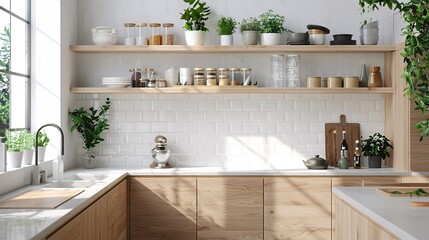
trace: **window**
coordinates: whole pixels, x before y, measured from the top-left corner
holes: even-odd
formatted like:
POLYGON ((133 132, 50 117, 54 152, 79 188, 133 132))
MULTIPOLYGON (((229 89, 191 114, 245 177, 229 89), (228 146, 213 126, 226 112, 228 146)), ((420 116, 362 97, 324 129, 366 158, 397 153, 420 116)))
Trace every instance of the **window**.
POLYGON ((9 128, 30 128, 30 0, 0 0, 0 136, 4 136, 5 130, 9 128))

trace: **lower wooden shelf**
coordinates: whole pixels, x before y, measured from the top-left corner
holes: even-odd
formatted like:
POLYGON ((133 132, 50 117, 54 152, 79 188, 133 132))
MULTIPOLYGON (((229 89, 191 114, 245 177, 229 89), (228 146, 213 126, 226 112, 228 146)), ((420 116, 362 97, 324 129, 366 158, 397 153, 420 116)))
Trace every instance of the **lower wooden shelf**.
POLYGON ((215 86, 185 86, 183 87, 150 88, 117 88, 95 87, 72 87, 70 90, 71 93, 80 94, 155 94, 307 94, 305 93, 312 94, 394 94, 394 89, 390 87, 376 88, 284 88, 262 87, 229 86, 225 87, 215 86))

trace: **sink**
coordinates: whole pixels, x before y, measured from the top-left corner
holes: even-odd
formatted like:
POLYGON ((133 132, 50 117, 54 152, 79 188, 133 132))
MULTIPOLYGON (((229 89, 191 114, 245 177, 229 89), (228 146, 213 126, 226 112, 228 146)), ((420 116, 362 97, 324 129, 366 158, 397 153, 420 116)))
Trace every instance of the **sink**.
POLYGON ((65 179, 70 180, 83 180, 100 181, 105 179, 110 176, 104 174, 93 174, 83 173, 80 173, 73 175, 65 178, 65 179))
POLYGON ((88 188, 94 185, 97 182, 91 181, 71 181, 64 180, 60 181, 49 183, 44 186, 44 188, 88 188))

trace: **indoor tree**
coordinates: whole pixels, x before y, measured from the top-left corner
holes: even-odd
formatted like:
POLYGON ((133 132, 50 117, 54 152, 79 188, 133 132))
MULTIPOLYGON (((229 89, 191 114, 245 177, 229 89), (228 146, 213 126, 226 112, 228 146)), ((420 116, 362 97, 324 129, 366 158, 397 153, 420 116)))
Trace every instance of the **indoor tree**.
POLYGON ((402 55, 406 64, 402 77, 405 79, 407 86, 404 91, 404 94, 415 103, 414 109, 419 111, 428 118, 416 124, 415 126, 421 134, 420 141, 429 135, 429 118, 427 115, 429 108, 429 0, 413 0, 409 1, 391 0, 358 0, 363 13, 369 10, 372 11, 382 7, 386 7, 398 11, 405 21, 405 25, 402 29, 402 33, 405 37, 405 46, 402 55))

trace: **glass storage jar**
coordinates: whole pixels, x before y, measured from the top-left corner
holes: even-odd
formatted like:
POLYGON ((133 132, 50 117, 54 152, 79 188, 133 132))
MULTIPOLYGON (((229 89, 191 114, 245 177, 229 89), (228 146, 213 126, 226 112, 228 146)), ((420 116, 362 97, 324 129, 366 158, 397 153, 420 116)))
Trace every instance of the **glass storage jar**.
POLYGON ((212 75, 208 75, 207 78, 207 86, 216 86, 217 84, 217 76, 212 75))
POLYGON ((272 55, 271 58, 271 79, 273 83, 273 87, 284 87, 286 86, 285 82, 286 82, 285 76, 285 72, 284 55, 272 55))
POLYGON ((146 45, 147 45, 147 23, 137 23, 136 26, 138 29, 138 37, 136 37, 136 45, 141 45, 139 46, 146 45))
POLYGON ((174 37, 174 35, 170 33, 169 32, 169 28, 175 27, 173 23, 164 23, 162 24, 163 28, 162 43, 162 45, 173 45, 174 37))
POLYGON ((251 68, 241 68, 241 72, 242 76, 243 85, 250 85, 252 84, 251 77, 251 68))
POLYGON ((160 23, 151 23, 149 24, 151 32, 151 37, 149 39, 149 45, 161 45, 161 42, 162 38, 160 33, 160 29, 161 25, 160 23))
POLYGON ((203 76, 204 78, 204 68, 194 68, 194 78, 198 76, 203 76))
POLYGON ((225 86, 229 85, 229 79, 228 75, 219 75, 219 86, 225 86))
POLYGON ((206 71, 207 78, 209 76, 215 76, 216 80, 217 78, 217 68, 207 68, 206 71))
POLYGON ((199 76, 194 76, 194 85, 199 85, 197 86, 206 85, 205 77, 203 76, 197 75, 199 76))
POLYGON ((301 87, 305 84, 302 84, 300 76, 300 55, 298 54, 288 54, 286 60, 286 75, 287 83, 288 87, 301 87))
POLYGON ((128 71, 132 72, 131 80, 132 84, 132 87, 139 87, 140 83, 141 75, 141 68, 133 68, 128 71))
POLYGON ((240 68, 229 68, 230 74, 229 73, 230 80, 230 84, 233 85, 241 85, 241 77, 240 68))
POLYGON ((135 23, 125 23, 124 25, 126 29, 127 35, 127 36, 124 41, 124 44, 127 45, 135 45, 134 29, 136 25, 135 23))

